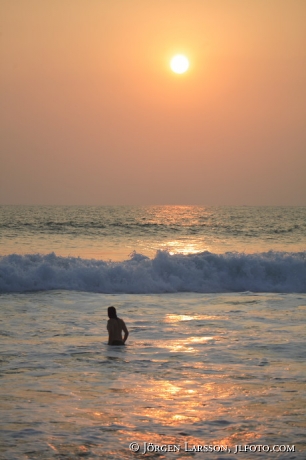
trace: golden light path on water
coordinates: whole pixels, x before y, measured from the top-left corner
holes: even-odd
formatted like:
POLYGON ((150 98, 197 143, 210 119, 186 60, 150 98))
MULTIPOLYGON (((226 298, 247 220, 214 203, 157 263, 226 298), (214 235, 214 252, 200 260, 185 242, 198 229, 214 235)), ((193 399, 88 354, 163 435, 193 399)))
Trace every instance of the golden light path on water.
POLYGON ((76 206, 32 207, 2 207, 3 232, 0 247, 2 256, 13 253, 24 254, 47 254, 54 251, 58 256, 119 261, 127 260, 134 251, 154 259, 157 251, 165 250, 172 254, 195 254, 207 251, 218 254, 223 254, 227 252, 252 253, 271 251, 305 251, 305 208, 283 207, 218 207, 196 206, 146 206, 80 207, 76 206))
MULTIPOLYGON (((120 389, 118 384, 112 390, 123 398, 133 399, 133 405, 129 407, 130 429, 127 428, 128 424, 123 415, 114 411, 106 415, 104 411, 100 412, 95 410, 83 412, 80 415, 103 423, 104 426, 124 423, 125 428, 117 431, 118 440, 131 439, 137 438, 138 443, 148 443, 154 440, 154 444, 173 444, 183 446, 186 441, 189 446, 196 445, 208 445, 231 446, 251 442, 253 443, 262 436, 257 432, 246 429, 235 432, 226 437, 209 435, 202 433, 197 436, 188 434, 188 426, 199 425, 209 423, 213 414, 215 420, 228 416, 228 411, 235 411, 235 416, 241 416, 247 419, 247 413, 253 409, 248 403, 244 408, 237 409, 233 407, 221 408, 223 400, 225 407, 228 400, 239 396, 244 387, 226 383, 227 375, 220 374, 218 381, 201 385, 196 380, 188 380, 188 376, 184 379, 174 384, 166 379, 155 381, 151 379, 144 382, 139 379, 130 389, 120 389), (140 421, 145 428, 137 432, 133 419, 140 421), (167 434, 173 427, 182 430, 176 435, 167 434), (150 425, 160 426, 160 434, 150 430, 150 425), (137 403, 141 394, 141 404, 137 403)), ((186 345, 178 350, 186 352, 190 351, 186 345)), ((221 424, 223 431, 228 423, 221 424)), ((177 351, 175 344, 172 351, 177 351)), ((128 403, 122 403, 124 407, 128 403)), ((84 447, 84 451, 88 450, 84 447)))
MULTIPOLYGON (((185 338, 156 343, 156 348, 167 350, 174 354, 178 353, 189 354, 188 360, 192 360, 191 354, 195 359, 191 373, 185 363, 185 368, 180 369, 183 378, 174 381, 167 378, 167 373, 149 378, 139 378, 130 385, 114 383, 113 390, 125 394, 124 398, 133 398, 133 405, 130 409, 130 420, 138 419, 146 426, 145 433, 137 432, 137 443, 146 443, 153 438, 155 444, 171 444, 183 446, 187 442, 189 447, 201 445, 230 446, 259 442, 263 434, 257 425, 255 431, 248 426, 247 421, 252 419, 254 413, 259 410, 263 413, 271 411, 271 405, 262 405, 262 400, 269 397, 271 388, 263 388, 257 383, 249 383, 250 376, 242 373, 241 378, 233 381, 227 364, 215 364, 212 379, 198 378, 211 372, 210 367, 201 354, 204 348, 199 349, 199 344, 204 345, 211 341, 218 342, 227 342, 223 333, 218 336, 192 336, 185 338), (203 434, 202 427, 209 423, 215 425, 215 433, 203 434), (188 434, 189 427, 198 425, 201 435, 188 434), (245 423, 245 429, 241 425, 237 431, 234 420, 244 419, 245 423), (173 427, 181 430, 178 435, 172 436, 166 432, 173 427), (150 426, 159 426, 163 433, 159 434, 155 431, 150 431, 150 426), (137 395, 142 395, 140 400, 137 395)), ((227 315, 175 314, 165 314, 164 323, 171 325, 194 321, 223 322, 229 319, 227 315)), ((122 430, 121 435, 131 439, 136 438, 133 423, 130 430, 126 429, 122 430)), ((297 391, 299 384, 291 384, 287 391, 297 391)), ((289 410, 289 406, 284 402, 284 411, 289 410)), ((155 361, 162 362, 160 357, 155 361)))
MULTIPOLYGON (((215 420, 226 418, 234 411, 236 417, 242 416, 247 419, 248 412, 252 410, 252 402, 240 407, 228 406, 228 401, 239 398, 242 393, 245 397, 247 391, 251 393, 254 389, 247 390, 241 385, 234 383, 228 383, 228 375, 222 373, 222 367, 218 367, 219 374, 218 379, 212 382, 199 384, 198 380, 188 378, 188 372, 185 373, 184 379, 174 383, 166 379, 138 379, 128 388, 127 381, 121 386, 119 382, 114 384, 113 391, 124 398, 133 399, 133 405, 129 407, 129 416, 131 422, 130 430, 126 428, 118 431, 119 439, 137 439, 137 443, 147 443, 154 439, 154 444, 173 444, 183 446, 187 440, 189 446, 206 444, 224 446, 253 442, 260 438, 261 434, 247 429, 236 431, 225 437, 208 436, 201 434, 197 436, 187 434, 189 426, 199 425, 209 423, 213 414, 215 420), (135 431, 135 426, 132 419, 140 421, 145 428, 144 433, 135 431), (167 434, 171 427, 181 429, 180 434, 175 436, 167 434), (154 431, 150 431, 150 425, 159 426, 162 432, 166 429, 166 433, 159 434, 154 431), (140 401, 138 395, 142 395, 140 401)), ((176 342, 166 346, 173 352, 196 353, 188 344, 195 342, 195 338, 180 344, 176 342)), ((111 425, 111 419, 105 418, 105 412, 94 411, 88 415, 111 425)), ((198 364, 198 371, 204 370, 205 365, 198 364)), ((203 338, 202 342, 213 339, 213 337, 203 338)), ((113 412, 112 417, 116 422, 116 416, 113 412)), ((222 430, 228 423, 221 424, 222 430)), ((259 397, 265 397, 262 393, 259 397)))
MULTIPOLYGON (((23 458, 22 452, 33 452, 33 458, 81 457, 113 459, 133 459, 136 455, 128 450, 129 442, 136 441, 142 447, 144 443, 187 445, 214 445, 231 446, 250 443, 291 443, 301 450, 306 426, 304 414, 305 398, 305 373, 303 360, 305 296, 243 293, 218 295, 187 294, 147 295, 108 295, 57 291, 3 297, 2 319, 7 326, 1 343, 4 351, 1 391, 4 396, 1 425, 6 434, 5 443, 15 447, 14 458, 23 458), (126 347, 108 347, 106 331, 106 310, 110 302, 115 303, 129 327, 130 336, 126 347)), ((163 458, 183 458, 185 453, 168 453, 163 458)), ((204 458, 201 452, 195 455, 186 453, 191 458, 204 458)))

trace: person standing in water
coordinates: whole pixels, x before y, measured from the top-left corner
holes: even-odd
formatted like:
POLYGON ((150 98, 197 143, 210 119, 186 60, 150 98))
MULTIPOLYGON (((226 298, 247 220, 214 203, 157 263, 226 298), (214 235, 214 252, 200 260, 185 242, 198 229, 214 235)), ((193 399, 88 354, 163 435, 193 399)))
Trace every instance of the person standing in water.
POLYGON ((129 333, 127 328, 123 320, 117 317, 116 309, 113 305, 108 308, 108 313, 109 319, 107 324, 107 328, 109 335, 108 345, 124 345, 128 337, 129 333), (122 339, 122 332, 124 332, 124 336, 122 339))

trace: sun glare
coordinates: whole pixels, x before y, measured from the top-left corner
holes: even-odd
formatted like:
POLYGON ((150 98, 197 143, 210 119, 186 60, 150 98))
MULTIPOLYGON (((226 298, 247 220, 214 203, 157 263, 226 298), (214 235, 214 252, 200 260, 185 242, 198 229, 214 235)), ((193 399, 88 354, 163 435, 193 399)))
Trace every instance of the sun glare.
POLYGON ((171 59, 170 66, 173 72, 180 74, 181 74, 187 71, 189 67, 189 62, 185 55, 180 55, 180 54, 175 56, 171 59))

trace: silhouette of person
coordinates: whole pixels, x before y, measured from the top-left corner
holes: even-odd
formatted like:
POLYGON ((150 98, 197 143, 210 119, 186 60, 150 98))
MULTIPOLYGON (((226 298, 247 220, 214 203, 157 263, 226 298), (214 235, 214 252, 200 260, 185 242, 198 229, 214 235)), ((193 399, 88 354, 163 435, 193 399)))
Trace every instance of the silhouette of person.
POLYGON ((113 305, 108 308, 108 313, 109 319, 107 324, 107 328, 109 335, 108 345, 124 345, 128 337, 129 333, 124 321, 117 317, 116 309, 113 305), (122 332, 124 332, 124 336, 122 339, 122 332))

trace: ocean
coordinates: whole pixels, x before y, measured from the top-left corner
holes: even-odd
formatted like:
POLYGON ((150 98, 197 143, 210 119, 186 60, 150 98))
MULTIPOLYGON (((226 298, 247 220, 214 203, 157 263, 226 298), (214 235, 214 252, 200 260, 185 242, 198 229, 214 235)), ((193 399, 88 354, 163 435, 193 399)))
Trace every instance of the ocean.
POLYGON ((0 459, 134 459, 139 458, 178 459, 183 458, 242 459, 306 459, 306 373, 305 369, 306 255, 306 207, 115 206, 111 207, 0 206, 0 304, 1 382, 0 459), (131 332, 125 347, 107 346, 107 308, 113 304, 131 332))

